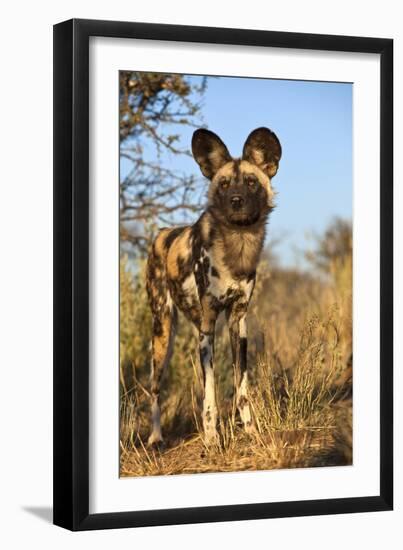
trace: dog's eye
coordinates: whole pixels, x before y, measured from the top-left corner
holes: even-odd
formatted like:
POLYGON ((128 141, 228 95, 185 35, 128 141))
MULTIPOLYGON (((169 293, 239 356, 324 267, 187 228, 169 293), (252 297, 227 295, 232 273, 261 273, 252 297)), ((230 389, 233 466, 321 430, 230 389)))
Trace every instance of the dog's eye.
POLYGON ((223 189, 227 189, 229 185, 229 181, 228 180, 223 178, 224 179, 220 180, 220 187, 223 189))
POLYGON ((246 179, 246 184, 250 187, 254 187, 256 183, 256 178, 249 176, 246 179))

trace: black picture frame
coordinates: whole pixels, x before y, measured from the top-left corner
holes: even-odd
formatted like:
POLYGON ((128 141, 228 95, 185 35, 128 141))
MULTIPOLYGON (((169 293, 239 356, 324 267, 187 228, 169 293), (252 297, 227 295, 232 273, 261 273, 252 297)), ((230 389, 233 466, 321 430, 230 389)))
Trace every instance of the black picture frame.
POLYGON ((54 524, 72 530, 83 530, 194 523, 391 510, 393 504, 393 39, 320 35, 252 30, 72 19, 54 26, 54 524), (377 495, 350 498, 250 504, 93 514, 89 512, 89 231, 89 41, 92 36, 287 48, 351 52, 378 53, 381 59, 380 181, 380 240, 381 246, 380 273, 380 489, 377 495))

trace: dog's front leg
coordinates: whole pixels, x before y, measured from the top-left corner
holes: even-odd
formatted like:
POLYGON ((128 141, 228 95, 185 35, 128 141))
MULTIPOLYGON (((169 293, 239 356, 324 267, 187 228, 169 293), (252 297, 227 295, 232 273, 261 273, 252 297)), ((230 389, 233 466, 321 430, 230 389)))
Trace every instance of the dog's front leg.
POLYGON ((217 410, 215 394, 214 367, 213 359, 214 353, 214 326, 212 331, 206 332, 200 331, 200 360, 203 372, 204 386, 203 417, 203 426, 205 439, 208 444, 213 443, 218 441, 217 428, 216 430, 217 420, 217 410))
POLYGON ((236 387, 237 401, 237 407, 244 427, 247 432, 253 432, 253 427, 248 394, 248 381, 247 358, 247 337, 246 314, 247 304, 234 304, 228 316, 229 328, 233 360, 235 367, 235 379, 237 379, 236 387))

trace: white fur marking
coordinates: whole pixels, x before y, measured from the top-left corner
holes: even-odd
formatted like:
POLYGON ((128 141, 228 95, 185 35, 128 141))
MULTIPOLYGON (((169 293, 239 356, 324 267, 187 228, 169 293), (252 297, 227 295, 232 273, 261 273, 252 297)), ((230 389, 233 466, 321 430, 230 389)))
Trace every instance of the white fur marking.
POLYGON ((248 390, 247 391, 248 385, 248 381, 247 370, 243 374, 243 375, 239 389, 238 398, 238 403, 244 402, 241 407, 238 407, 242 422, 246 431, 251 433, 253 430, 252 422, 249 404, 247 400, 248 390))
POLYGON ((247 336, 247 330, 246 319, 244 315, 240 320, 239 323, 239 334, 240 338, 246 338, 247 336))
POLYGON ((220 259, 216 259, 210 252, 207 256, 209 259, 212 270, 213 266, 219 273, 219 277, 212 276, 210 271, 209 281, 208 292, 212 294, 214 297, 219 299, 221 296, 225 296, 228 289, 232 288, 235 290, 240 288, 240 283, 231 276, 230 272, 220 259))
POLYGON ((152 432, 148 440, 148 446, 158 442, 162 441, 161 425, 160 420, 160 408, 158 402, 158 398, 154 395, 152 402, 151 408, 152 416, 152 421, 153 427, 152 432))
POLYGON ((203 363, 202 367, 204 372, 205 380, 203 410, 203 422, 204 434, 207 442, 215 441, 217 437, 216 425, 217 421, 217 411, 215 397, 214 372, 212 363, 213 359, 212 346, 210 342, 210 336, 206 335, 202 335, 200 342, 200 349, 203 363))
MULTIPOLYGON (((186 296, 186 300, 189 305, 193 304, 193 299, 196 298, 199 302, 199 296, 197 287, 195 277, 192 273, 189 277, 187 277, 183 283, 182 288, 186 296)), ((196 266, 197 268, 197 263, 196 266)))
POLYGON ((170 293, 168 290, 167 295, 166 304, 169 309, 172 310, 173 304, 172 298, 170 293))
POLYGON ((254 282, 255 281, 252 280, 248 281, 241 281, 240 285, 245 294, 247 300, 248 302, 250 298, 253 290, 254 282))
POLYGON ((210 365, 205 368, 205 391, 203 407, 203 425, 205 437, 208 442, 216 440, 217 436, 216 426, 217 420, 217 411, 215 399, 215 393, 214 374, 212 366, 210 365))

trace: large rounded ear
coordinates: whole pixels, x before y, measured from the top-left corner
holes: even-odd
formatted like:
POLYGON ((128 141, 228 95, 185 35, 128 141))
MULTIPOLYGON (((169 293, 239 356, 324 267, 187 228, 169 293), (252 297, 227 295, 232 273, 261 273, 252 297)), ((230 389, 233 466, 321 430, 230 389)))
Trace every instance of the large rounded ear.
POLYGON ((227 148, 220 138, 214 133, 205 129, 199 129, 194 132, 192 139, 192 153, 202 172, 205 177, 212 179, 218 170, 226 163, 232 160, 227 148))
POLYGON ((274 132, 267 128, 261 127, 251 132, 246 141, 243 150, 243 159, 256 165, 268 176, 271 178, 277 173, 278 167, 282 152, 280 143, 274 132))

